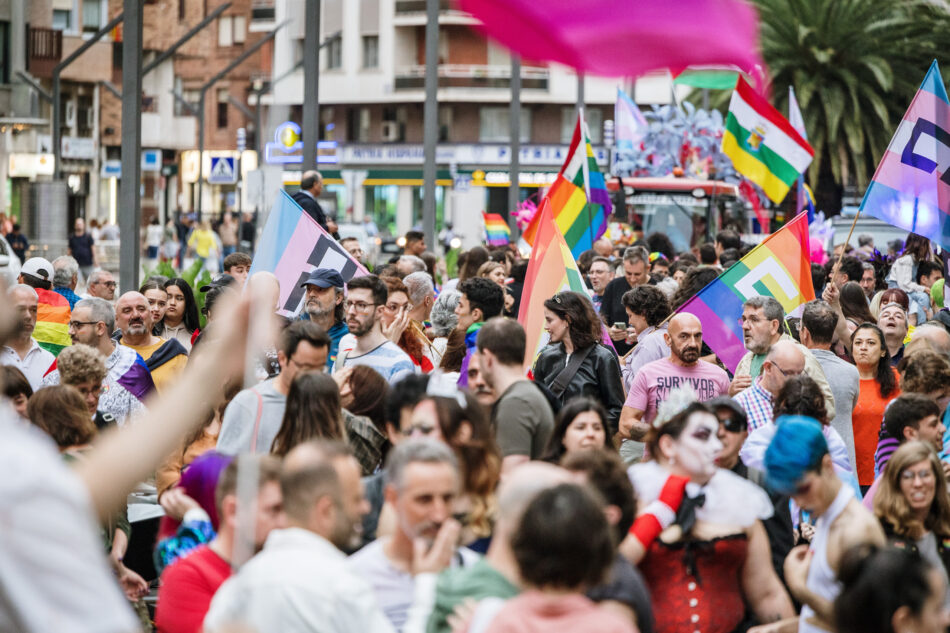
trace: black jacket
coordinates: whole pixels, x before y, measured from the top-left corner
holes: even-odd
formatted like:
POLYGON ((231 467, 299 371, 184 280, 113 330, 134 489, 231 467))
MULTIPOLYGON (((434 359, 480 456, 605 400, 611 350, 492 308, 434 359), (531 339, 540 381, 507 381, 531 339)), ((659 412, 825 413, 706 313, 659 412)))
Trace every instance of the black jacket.
MULTIPOLYGON (((562 404, 577 396, 589 396, 599 401, 607 409, 608 418, 606 422, 612 435, 617 432, 619 419, 625 398, 619 362, 616 353, 597 342, 594 348, 578 369, 568 385, 561 399, 562 404)), ((539 356, 534 367, 534 379, 550 388, 561 370, 565 368, 567 361, 567 355, 561 343, 546 346, 539 356)))
MULTIPOLYGON (((628 316, 622 301, 622 296, 632 288, 623 276, 610 280, 605 288, 601 301, 601 316, 608 328, 618 322, 628 324, 628 316)), ((620 355, 626 354, 633 346, 628 344, 623 340, 612 342, 620 355)))
POLYGON ((326 215, 319 203, 307 193, 301 190, 299 190, 293 193, 292 197, 303 209, 307 214, 311 217, 326 231, 328 231, 328 227, 326 215))

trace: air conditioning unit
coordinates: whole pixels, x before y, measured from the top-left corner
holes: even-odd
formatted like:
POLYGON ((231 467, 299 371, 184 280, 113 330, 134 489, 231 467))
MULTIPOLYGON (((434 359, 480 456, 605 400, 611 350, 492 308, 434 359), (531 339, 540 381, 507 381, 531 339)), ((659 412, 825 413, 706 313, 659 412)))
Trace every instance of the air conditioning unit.
POLYGON ((65 105, 64 114, 64 125, 70 127, 74 127, 76 124, 76 107, 74 101, 67 101, 65 105))
POLYGON ((400 132, 400 124, 395 121, 384 121, 382 124, 382 137, 383 141, 395 141, 399 140, 400 132))

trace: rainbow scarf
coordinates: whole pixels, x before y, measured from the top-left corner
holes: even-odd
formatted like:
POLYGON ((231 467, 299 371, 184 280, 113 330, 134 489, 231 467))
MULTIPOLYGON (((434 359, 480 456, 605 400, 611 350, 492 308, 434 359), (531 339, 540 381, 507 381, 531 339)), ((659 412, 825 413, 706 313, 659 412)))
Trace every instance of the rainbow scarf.
POLYGON ((64 347, 71 345, 71 338, 68 332, 71 313, 69 302, 65 297, 54 291, 37 288, 38 301, 37 320, 33 333, 33 337, 42 348, 57 356, 64 347))

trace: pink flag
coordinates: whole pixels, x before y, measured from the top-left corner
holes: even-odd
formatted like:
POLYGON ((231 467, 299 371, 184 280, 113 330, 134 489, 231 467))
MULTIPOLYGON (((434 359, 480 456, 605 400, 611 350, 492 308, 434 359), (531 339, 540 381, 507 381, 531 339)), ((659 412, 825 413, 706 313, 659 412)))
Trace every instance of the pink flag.
POLYGON ((482 21, 480 29, 488 37, 517 53, 524 59, 565 64, 579 71, 604 76, 638 76, 652 70, 669 68, 675 73, 691 65, 733 64, 742 69, 752 70, 758 65, 765 68, 759 53, 757 14, 744 0, 678 0, 674 2, 657 2, 653 0, 586 0, 582 3, 569 0, 459 0, 460 8, 482 21))

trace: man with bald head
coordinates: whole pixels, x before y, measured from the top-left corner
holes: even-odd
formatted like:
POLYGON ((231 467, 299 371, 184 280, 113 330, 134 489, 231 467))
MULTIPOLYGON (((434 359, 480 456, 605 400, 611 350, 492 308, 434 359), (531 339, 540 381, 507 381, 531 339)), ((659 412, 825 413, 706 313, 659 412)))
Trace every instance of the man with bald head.
POLYGON ((18 284, 10 287, 6 294, 8 303, 15 309, 19 318, 19 325, 16 335, 7 340, 0 350, 0 364, 13 366, 20 370, 26 377, 34 391, 41 387, 43 377, 56 358, 48 351, 43 349, 32 336, 36 324, 38 311, 38 294, 32 287, 24 284, 18 284))
POLYGON ((772 345, 763 363, 760 375, 755 379, 750 387, 744 390, 735 397, 735 401, 746 411, 750 433, 756 429, 770 424, 773 420, 773 401, 784 386, 787 379, 805 373, 806 363, 806 355, 795 342, 781 340, 772 345))
POLYGON ((159 393, 171 384, 184 369, 188 360, 188 352, 180 342, 174 338, 167 340, 153 334, 154 325, 147 298, 139 292, 132 291, 122 294, 116 304, 116 326, 121 334, 120 343, 138 352, 151 372, 153 380, 159 393))
MULTIPOLYGON (((729 392, 729 378, 724 370, 713 364, 700 360, 702 345, 702 324, 696 316, 688 313, 679 313, 670 320, 664 338, 671 351, 670 356, 644 365, 633 380, 621 413, 619 425, 621 435, 627 440, 641 441, 657 414, 658 407, 666 400, 674 389, 688 386, 702 403, 729 392)), ((628 446, 626 441, 621 455, 626 458, 635 457, 638 452, 642 454, 642 446, 628 446)))
POLYGON ((909 355, 913 351, 919 346, 924 349, 931 349, 949 359, 950 359, 950 334, 943 325, 938 323, 929 322, 916 327, 910 341, 905 350, 905 355, 909 355))

